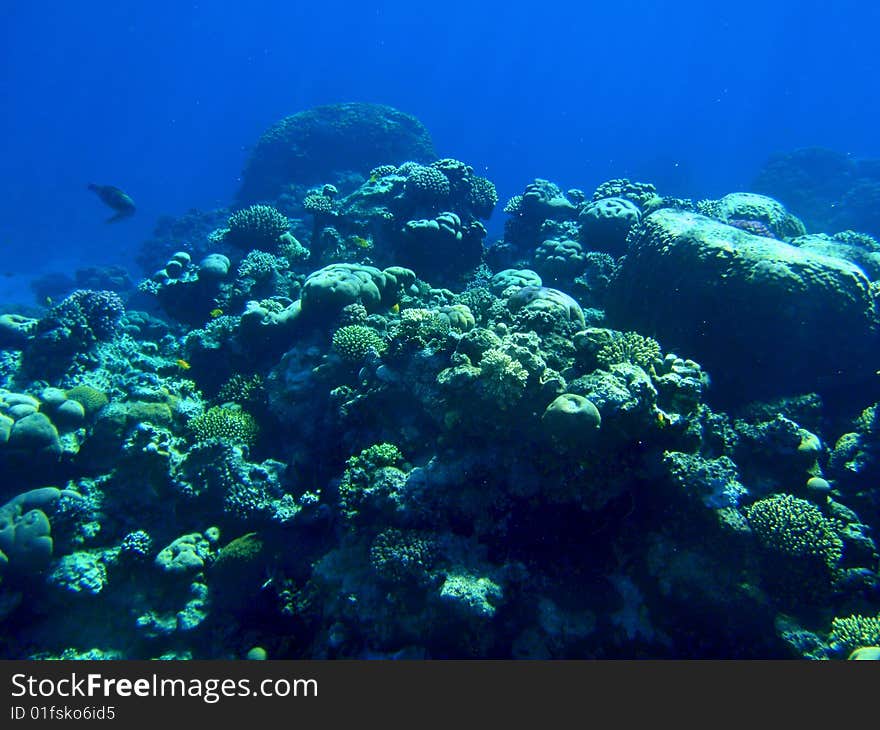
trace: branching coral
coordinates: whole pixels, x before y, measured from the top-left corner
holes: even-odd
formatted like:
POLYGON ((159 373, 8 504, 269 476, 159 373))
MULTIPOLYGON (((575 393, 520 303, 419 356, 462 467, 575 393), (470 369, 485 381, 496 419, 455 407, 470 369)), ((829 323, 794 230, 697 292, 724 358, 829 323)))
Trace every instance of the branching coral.
POLYGON ((485 352, 480 362, 480 382, 488 395, 502 408, 509 408, 517 402, 525 390, 529 375, 528 371, 518 361, 502 350, 493 348, 485 352))
POLYGON ((868 617, 860 615, 852 615, 845 617, 835 617, 832 621, 832 627, 830 637, 831 641, 839 647, 848 650, 852 650, 859 647, 874 646, 880 643, 880 616, 874 616, 868 617))
POLYGON ((747 515, 749 523, 763 547, 792 558, 816 558, 830 568, 837 564, 843 554, 843 544, 833 521, 825 517, 814 504, 786 493, 758 500, 748 510, 747 515))
POLYGON ((385 342, 376 330, 369 326, 354 324, 341 327, 334 334, 332 340, 333 348, 342 359, 351 363, 360 363, 372 349, 381 354, 387 347, 385 342))
POLYGON ((609 342, 600 348, 596 355, 596 359, 600 366, 607 369, 611 364, 630 363, 647 370, 651 369, 660 359, 661 352, 659 343, 652 338, 643 336, 636 332, 624 332, 615 337, 609 342))
POLYGON ((287 218, 274 207, 260 204, 250 206, 231 215, 228 222, 228 230, 225 237, 231 243, 242 248, 269 248, 278 244, 280 236, 288 231, 289 225, 287 218))
POLYGON ((216 439, 253 445, 259 433, 259 427, 255 419, 247 412, 237 407, 227 406, 214 406, 202 414, 191 419, 188 424, 197 441, 201 442, 210 439, 216 439))

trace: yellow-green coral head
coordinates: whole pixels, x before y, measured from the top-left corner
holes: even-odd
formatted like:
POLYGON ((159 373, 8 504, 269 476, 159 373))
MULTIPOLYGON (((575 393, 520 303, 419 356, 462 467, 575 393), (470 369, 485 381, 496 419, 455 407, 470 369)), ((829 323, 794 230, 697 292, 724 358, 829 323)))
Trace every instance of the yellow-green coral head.
POLYGON ((876 646, 869 646, 865 647, 860 647, 851 652, 848 658, 850 660, 880 660, 880 647, 876 646))
POLYGON ((211 439, 218 439, 252 446, 256 441, 259 431, 259 426, 253 416, 237 406, 226 405, 211 407, 204 413, 191 419, 188 425, 197 441, 203 441, 211 439))

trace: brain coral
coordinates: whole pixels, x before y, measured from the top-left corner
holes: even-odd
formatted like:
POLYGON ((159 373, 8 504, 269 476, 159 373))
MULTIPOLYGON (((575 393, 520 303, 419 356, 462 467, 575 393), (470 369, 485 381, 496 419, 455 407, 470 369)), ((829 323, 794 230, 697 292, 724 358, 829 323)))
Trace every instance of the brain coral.
POLYGON ((588 205, 580 212, 579 221, 582 240, 588 248, 609 253, 616 256, 622 255, 626 249, 626 237, 632 227, 640 221, 641 213, 639 209, 633 202, 624 198, 603 198, 588 205))
POLYGON ((46 514, 65 494, 79 496, 75 492, 63 491, 53 487, 45 487, 20 494, 0 507, 0 575, 10 570, 20 574, 32 574, 47 568, 52 555, 53 547, 50 522, 46 514))
POLYGON ((83 406, 86 413, 90 415, 96 413, 105 405, 109 402, 107 395, 102 391, 88 385, 82 384, 74 387, 66 391, 67 398, 78 402, 83 406))
POLYGON ((392 299, 399 286, 415 280, 413 272, 400 267, 391 267, 383 271, 371 266, 342 263, 332 264, 310 274, 303 285, 301 297, 302 312, 308 315, 336 317, 344 307, 353 304, 361 304, 370 312, 375 312, 384 304, 390 305, 394 303, 392 299))

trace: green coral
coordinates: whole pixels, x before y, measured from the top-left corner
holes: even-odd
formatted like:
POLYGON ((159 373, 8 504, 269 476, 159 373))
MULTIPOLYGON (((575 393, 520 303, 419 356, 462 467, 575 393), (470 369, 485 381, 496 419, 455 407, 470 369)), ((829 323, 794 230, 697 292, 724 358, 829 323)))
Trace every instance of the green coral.
POLYGON ((218 392, 217 399, 223 402, 232 402, 240 404, 253 404, 262 402, 265 397, 265 385, 263 377, 257 373, 249 375, 241 373, 235 373, 223 384, 218 392))
POLYGON ((852 650, 861 647, 877 645, 880 641, 880 616, 867 617, 860 615, 851 615, 843 618, 835 617, 832 621, 832 627, 830 637, 832 643, 843 649, 852 650))
POLYGON ((843 553, 843 543, 837 531, 835 522, 825 517, 819 509, 812 503, 788 494, 779 494, 756 501, 748 510, 747 517, 750 525, 763 547, 793 558, 816 558, 830 568, 836 566, 843 553))
POLYGON ((503 209, 503 212, 509 215, 517 215, 521 213, 523 201, 523 195, 518 194, 511 197, 505 205, 503 209))
POLYGON ((476 215, 481 218, 488 219, 491 215, 498 201, 497 191, 495 185, 485 177, 475 176, 472 177, 471 186, 469 193, 469 202, 476 215))
POLYGON ((832 239, 845 244, 856 246, 875 252, 880 251, 880 242, 875 238, 868 234, 850 230, 845 230, 833 234, 832 239))
POLYGON ((354 324, 341 327, 333 334, 332 341, 333 348, 342 359, 351 363, 360 363, 372 349, 380 354, 386 350, 386 344, 379 333, 371 327, 363 325, 354 324))
POLYGON ((335 214, 335 210, 332 196, 326 194, 322 191, 313 190, 309 192, 303 200, 303 206, 307 213, 317 216, 330 216, 335 214))
POLYGON ((491 618, 495 614, 497 606, 503 598, 503 590, 497 583, 487 576, 477 576, 464 571, 456 571, 448 573, 440 591, 440 598, 463 612, 478 618, 491 618))
POLYGON ((407 476, 399 467, 403 465, 403 458, 401 452, 395 445, 388 443, 381 443, 369 447, 347 460, 347 467, 338 487, 340 508, 341 512, 346 519, 354 519, 363 513, 378 515, 382 515, 382 519, 389 519, 397 512, 401 505, 401 498, 407 476))
POLYGON ((288 232, 281 235, 280 240, 281 242, 278 247, 279 255, 285 259, 289 265, 306 261, 310 258, 310 251, 301 242, 288 232))
POLYGON ((608 198, 623 198, 629 200, 643 209, 649 207, 657 201, 658 197, 655 186, 649 183, 633 182, 625 178, 619 178, 604 182, 598 186, 592 197, 593 202, 608 198))
POLYGON ((393 583, 412 583, 423 584, 430 578, 429 573, 436 559, 437 546, 435 540, 428 535, 415 530, 402 530, 390 527, 377 535, 370 548, 370 563, 375 572, 383 579, 393 583))
POLYGON ((96 413, 109 402, 107 395, 102 391, 88 385, 78 385, 66 391, 66 395, 68 399, 76 401, 82 405, 87 415, 92 415, 96 413))
POLYGON ((401 311, 399 320, 394 326, 394 338, 401 342, 411 343, 423 348, 431 343, 442 343, 447 337, 450 331, 450 324, 449 319, 442 316, 440 312, 422 308, 409 308, 401 311))
POLYGON ((636 332, 623 332, 601 347, 596 354, 596 360, 602 368, 607 369, 613 364, 630 363, 648 371, 660 358, 661 352, 659 343, 652 338, 643 336, 636 332))
POLYGON ((359 455, 351 457, 347 460, 348 471, 361 470, 368 471, 387 466, 400 466, 403 461, 403 457, 398 447, 391 443, 383 442, 369 447, 361 451, 359 455))
POLYGON ((278 244, 280 236, 288 231, 289 227, 288 219, 274 207, 260 204, 250 206, 231 215, 228 221, 228 230, 225 237, 229 242, 244 248, 272 247, 278 244))
POLYGON ((251 532, 234 539, 218 551, 216 559, 212 566, 212 572, 226 572, 239 570, 243 566, 251 564, 258 559, 263 551, 264 544, 258 533, 251 532))
POLYGON ((413 165, 408 168, 404 189, 407 196, 412 199, 432 203, 446 199, 450 194, 451 189, 449 179, 438 169, 421 165, 413 165))
POLYGON ((151 423, 160 426, 166 426, 171 424, 173 417, 171 409, 167 403, 138 401, 130 401, 119 405, 120 410, 124 415, 125 420, 127 424, 151 423))
POLYGON ((210 439, 220 439, 225 441, 242 443, 250 446, 254 444, 259 432, 259 427, 253 416, 236 406, 213 406, 204 413, 191 419, 188 424, 198 443, 210 439))
POLYGON ((522 364, 502 350, 493 348, 485 352, 480 362, 480 380, 486 393, 503 408, 511 407, 519 400, 525 390, 529 374, 522 364))
POLYGON ((860 433, 865 434, 875 434, 878 429, 878 404, 873 404, 861 412, 854 422, 855 430, 860 433))
POLYGON ((252 250, 246 256, 239 265, 237 273, 239 277, 245 277, 257 280, 261 280, 267 278, 276 272, 286 270, 289 266, 287 259, 281 256, 276 256, 270 253, 259 250, 252 250))
POLYGON ((68 555, 62 556, 49 576, 48 581, 57 587, 75 594, 83 594, 96 595, 102 592, 108 581, 107 572, 107 558, 102 551, 82 551, 68 555))

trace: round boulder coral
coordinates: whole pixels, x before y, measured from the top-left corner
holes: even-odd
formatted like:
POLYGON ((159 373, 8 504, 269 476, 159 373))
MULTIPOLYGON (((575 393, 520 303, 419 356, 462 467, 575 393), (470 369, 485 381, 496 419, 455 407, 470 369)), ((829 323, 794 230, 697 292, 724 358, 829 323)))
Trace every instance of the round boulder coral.
POLYGON ((541 419, 545 435, 558 445, 567 448, 576 448, 588 445, 593 441, 601 425, 600 412, 590 400, 583 396, 571 393, 565 393, 558 396, 546 409, 541 419))
POLYGON ((359 304, 372 313, 396 303, 399 292, 412 286, 417 278, 412 270, 398 266, 392 266, 382 270, 367 265, 336 263, 325 267, 309 275, 303 285, 300 302, 303 315, 313 318, 337 318, 345 307, 352 304, 359 304))
POLYGON ((53 552, 53 540, 51 536, 51 525, 46 514, 63 496, 76 495, 76 493, 68 490, 62 491, 53 487, 46 487, 22 493, 0 507, 0 574, 11 571, 23 575, 31 575, 47 568, 53 552))
POLYGON ((290 184, 315 185, 337 177, 340 171, 354 170, 367 176, 376 166, 413 160, 428 163, 436 157, 428 130, 415 118, 386 105, 363 103, 346 103, 320 106, 299 112, 280 120, 263 134, 254 148, 242 175, 242 185, 237 198, 244 202, 275 199, 290 184))
POLYGON ((586 256, 580 244, 576 241, 569 239, 547 239, 538 246, 534 256, 535 268, 550 280, 557 281, 573 278, 585 268, 586 256))
POLYGON ((56 457, 60 456, 62 449, 57 428, 44 413, 39 412, 26 415, 15 422, 11 430, 8 443, 8 447, 11 452, 29 457, 51 456, 56 457))
POLYGON ((754 193, 735 192, 728 194, 717 200, 700 201, 697 206, 701 213, 727 223, 738 221, 741 226, 744 221, 757 222, 767 227, 774 237, 781 239, 800 236, 806 233, 805 225, 778 201, 770 197, 754 193))
POLYGON ((36 319, 12 313, 0 314, 0 347, 21 348, 37 326, 38 320, 36 319))
POLYGON ((539 274, 529 269, 504 269, 493 275, 489 283, 489 287, 492 293, 499 297, 509 287, 513 286, 520 287, 542 287, 542 281, 539 274))
POLYGON ((603 198, 588 205, 579 215, 579 221, 582 240, 589 249, 601 251, 617 256, 622 255, 626 249, 626 238, 629 232, 641 219, 641 212, 633 202, 624 198, 603 198))
POLYGON ((208 255, 199 263, 199 279, 206 280, 221 280, 227 276, 231 263, 228 257, 222 254, 217 253, 213 253, 208 255))
POLYGON ((514 312, 518 312, 524 309, 549 311, 558 314, 564 319, 583 327, 585 323, 583 311, 579 304, 570 296, 559 290, 542 286, 526 286, 513 293, 508 300, 508 307, 514 312))

